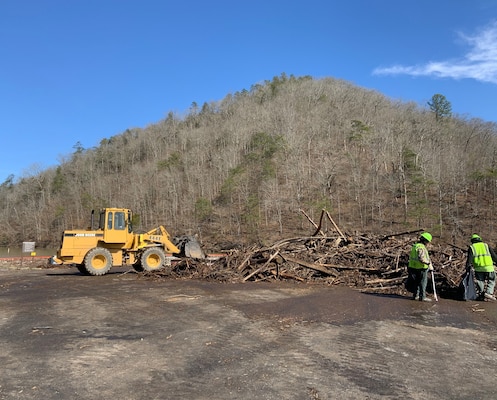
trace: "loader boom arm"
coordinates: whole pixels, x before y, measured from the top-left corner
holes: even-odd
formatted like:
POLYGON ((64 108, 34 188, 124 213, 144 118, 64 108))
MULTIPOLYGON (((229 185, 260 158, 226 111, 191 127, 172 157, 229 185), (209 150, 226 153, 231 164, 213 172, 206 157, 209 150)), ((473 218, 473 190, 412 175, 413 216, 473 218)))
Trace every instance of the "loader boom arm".
POLYGON ((147 246, 151 243, 156 243, 163 244, 167 251, 176 254, 180 253, 180 249, 176 245, 172 243, 170 234, 167 231, 162 225, 143 234, 137 234, 136 249, 142 248, 147 246))

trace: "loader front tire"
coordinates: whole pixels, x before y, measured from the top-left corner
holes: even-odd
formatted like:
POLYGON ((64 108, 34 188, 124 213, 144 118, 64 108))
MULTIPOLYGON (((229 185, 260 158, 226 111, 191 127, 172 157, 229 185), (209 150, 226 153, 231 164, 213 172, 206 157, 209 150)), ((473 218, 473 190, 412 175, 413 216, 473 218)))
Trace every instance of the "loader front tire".
POLYGON ((109 250, 104 248, 96 247, 89 251, 86 255, 84 261, 84 265, 87 272, 91 275, 97 276, 106 274, 112 266, 112 256, 109 250))
POLYGON ((160 248, 156 247, 147 248, 143 253, 141 257, 141 266, 143 270, 149 272, 153 272, 159 270, 164 267, 165 261, 165 255, 164 251, 160 248))

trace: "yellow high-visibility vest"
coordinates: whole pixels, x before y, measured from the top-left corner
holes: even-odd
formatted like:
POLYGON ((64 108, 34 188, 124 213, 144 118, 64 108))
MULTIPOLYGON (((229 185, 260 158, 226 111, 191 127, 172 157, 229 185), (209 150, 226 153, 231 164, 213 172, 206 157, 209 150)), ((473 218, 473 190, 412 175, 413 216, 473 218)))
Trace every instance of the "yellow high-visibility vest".
POLYGON ((416 243, 412 246, 409 258, 409 268, 418 269, 428 269, 430 265, 422 263, 418 256, 419 252, 418 249, 422 249, 422 252, 426 252, 427 254, 427 250, 424 244, 420 243, 416 243))
POLYGON ((487 244, 482 242, 476 242, 478 243, 473 243, 470 247, 472 251, 472 263, 476 272, 494 272, 493 261, 487 244))

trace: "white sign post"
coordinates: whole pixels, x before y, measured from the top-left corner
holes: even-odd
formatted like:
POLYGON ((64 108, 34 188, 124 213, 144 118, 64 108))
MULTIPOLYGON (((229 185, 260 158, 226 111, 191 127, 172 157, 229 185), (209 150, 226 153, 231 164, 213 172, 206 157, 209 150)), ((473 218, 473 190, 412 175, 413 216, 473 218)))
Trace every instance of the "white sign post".
POLYGON ((35 242, 23 242, 22 247, 22 252, 25 253, 31 253, 35 251, 35 242))
POLYGON ((23 261, 23 257, 24 253, 30 253, 33 257, 36 253, 35 252, 35 242, 23 242, 22 244, 22 248, 21 265, 22 267, 23 261))

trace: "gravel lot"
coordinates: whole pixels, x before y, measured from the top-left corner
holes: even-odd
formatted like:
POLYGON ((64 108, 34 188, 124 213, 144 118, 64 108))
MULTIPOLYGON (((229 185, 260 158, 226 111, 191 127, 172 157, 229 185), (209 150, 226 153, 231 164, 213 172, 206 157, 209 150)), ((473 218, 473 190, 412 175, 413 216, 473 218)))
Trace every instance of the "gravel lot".
POLYGON ((125 268, 116 268, 103 277, 82 276, 76 269, 32 269, 1 266, 0 274, 0 399, 342 399, 496 399, 497 395, 494 375, 497 368, 496 303, 461 302, 443 299, 436 303, 416 302, 403 297, 365 294, 348 288, 284 283, 266 283, 224 284, 205 281, 150 279, 125 268))

